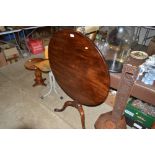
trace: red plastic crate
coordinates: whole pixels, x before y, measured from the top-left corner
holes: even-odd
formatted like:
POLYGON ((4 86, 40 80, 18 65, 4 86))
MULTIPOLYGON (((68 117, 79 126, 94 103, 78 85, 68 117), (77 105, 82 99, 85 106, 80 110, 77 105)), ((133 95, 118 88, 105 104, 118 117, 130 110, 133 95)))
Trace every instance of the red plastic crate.
POLYGON ((44 52, 45 49, 44 48, 43 41, 40 39, 33 39, 29 38, 27 41, 29 48, 32 54, 38 54, 44 52))

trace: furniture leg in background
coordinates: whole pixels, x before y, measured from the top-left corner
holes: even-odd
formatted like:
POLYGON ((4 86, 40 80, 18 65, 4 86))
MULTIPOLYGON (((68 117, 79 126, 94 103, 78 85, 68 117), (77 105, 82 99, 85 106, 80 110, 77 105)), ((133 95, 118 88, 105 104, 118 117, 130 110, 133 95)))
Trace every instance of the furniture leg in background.
POLYGON ((42 73, 39 68, 36 67, 35 72, 35 80, 34 78, 35 84, 34 82, 33 87, 40 85, 46 86, 47 85, 43 82, 47 79, 46 78, 42 78, 42 73))
MULTIPOLYGON (((59 95, 56 89, 56 83, 55 78, 51 70, 48 74, 49 78, 50 88, 48 92, 40 97, 42 99, 43 99, 49 95, 50 95, 50 94, 52 91, 53 89, 54 91, 57 95, 59 95)), ((63 99, 62 95, 60 98, 61 99, 63 99)))

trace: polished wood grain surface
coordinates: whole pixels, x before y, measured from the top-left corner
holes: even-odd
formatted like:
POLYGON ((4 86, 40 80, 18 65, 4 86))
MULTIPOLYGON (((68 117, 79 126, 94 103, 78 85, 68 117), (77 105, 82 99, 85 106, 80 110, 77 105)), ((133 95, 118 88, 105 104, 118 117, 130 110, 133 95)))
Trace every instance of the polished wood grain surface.
POLYGON ((55 33, 50 40, 48 52, 50 65, 53 73, 57 81, 60 86, 65 92, 68 95, 74 100, 78 102, 83 105, 91 106, 95 106, 103 103, 107 96, 109 91, 110 78, 107 66, 104 58, 93 42, 85 36, 79 32, 69 29, 65 30, 62 30, 55 33))
POLYGON ((34 58, 27 60, 24 65, 26 69, 31 70, 36 70, 37 68, 35 65, 36 63, 41 62, 45 59, 42 58, 34 58))

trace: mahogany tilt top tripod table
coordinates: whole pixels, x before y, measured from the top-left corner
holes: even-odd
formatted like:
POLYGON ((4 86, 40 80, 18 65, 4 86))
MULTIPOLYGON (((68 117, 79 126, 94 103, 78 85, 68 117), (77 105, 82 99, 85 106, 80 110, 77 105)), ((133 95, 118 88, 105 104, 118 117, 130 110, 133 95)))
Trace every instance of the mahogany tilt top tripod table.
POLYGON ((82 128, 85 128, 85 118, 84 111, 81 105, 92 106, 96 106, 104 102, 108 94, 109 90, 110 78, 107 65, 103 56, 93 42, 85 36, 79 32, 69 29, 65 29, 67 30, 62 30, 55 32, 50 41, 49 46, 48 52, 51 69, 59 86, 63 89, 65 93, 73 99, 73 101, 69 101, 65 102, 63 107, 60 109, 55 109, 56 113, 65 110, 66 107, 69 106, 75 107, 79 112, 81 117, 82 128))

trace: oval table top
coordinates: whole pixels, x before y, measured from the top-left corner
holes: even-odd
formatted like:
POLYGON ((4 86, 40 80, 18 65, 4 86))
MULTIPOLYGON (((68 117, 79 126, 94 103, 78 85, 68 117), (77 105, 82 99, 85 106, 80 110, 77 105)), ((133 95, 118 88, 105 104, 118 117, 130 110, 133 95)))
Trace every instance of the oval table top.
POLYGON ((79 32, 69 29, 65 29, 54 33, 50 41, 49 46, 48 52, 51 69, 59 86, 64 90, 64 92, 74 100, 79 102, 80 104, 90 106, 95 106, 100 104, 104 102, 109 92, 110 78, 108 70, 104 57, 92 41, 85 36, 79 32))

